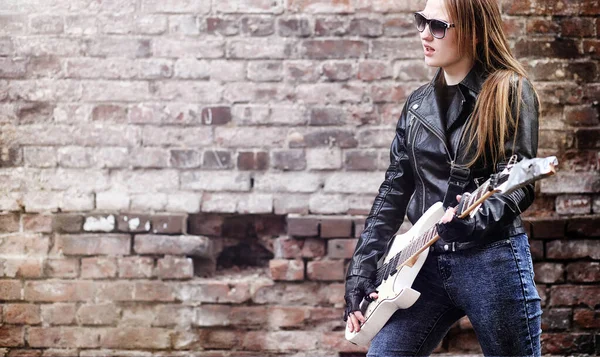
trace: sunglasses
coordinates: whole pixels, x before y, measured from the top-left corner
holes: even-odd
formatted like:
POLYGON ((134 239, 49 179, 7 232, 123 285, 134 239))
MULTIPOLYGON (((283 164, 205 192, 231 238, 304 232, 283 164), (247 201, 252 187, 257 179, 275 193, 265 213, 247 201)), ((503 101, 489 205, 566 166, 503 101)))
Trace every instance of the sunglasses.
POLYGON ((426 18, 422 13, 416 12, 414 14, 415 24, 419 32, 423 32, 428 24, 429 26, 429 30, 432 36, 438 39, 443 39, 446 34, 446 30, 449 28, 455 27, 455 24, 451 24, 443 20, 431 19, 426 18))

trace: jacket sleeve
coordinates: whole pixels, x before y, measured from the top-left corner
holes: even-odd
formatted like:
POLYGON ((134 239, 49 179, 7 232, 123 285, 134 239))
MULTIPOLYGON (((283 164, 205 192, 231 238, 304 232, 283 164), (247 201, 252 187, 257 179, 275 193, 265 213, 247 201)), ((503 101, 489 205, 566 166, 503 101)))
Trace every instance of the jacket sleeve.
POLYGON ((404 107, 397 125, 395 136, 391 145, 390 154, 390 163, 385 174, 385 179, 381 185, 365 223, 364 229, 360 236, 348 269, 347 276, 357 275, 373 279, 376 272, 378 260, 382 257, 389 241, 398 230, 403 221, 409 199, 414 190, 414 179, 407 152, 405 135, 406 130, 408 99, 404 107))
MULTIPOLYGON (((511 224, 515 218, 528 208, 534 200, 535 184, 531 183, 509 194, 498 193, 493 195, 484 202, 474 216, 475 224, 472 240, 480 239, 488 233, 511 224)), ((521 101, 519 113, 516 108, 512 107, 512 114, 514 118, 518 117, 518 124, 515 132, 507 137, 504 148, 507 159, 515 153, 519 161, 536 157, 538 145, 538 128, 539 106, 538 100, 532 85, 527 79, 522 79, 521 101)))

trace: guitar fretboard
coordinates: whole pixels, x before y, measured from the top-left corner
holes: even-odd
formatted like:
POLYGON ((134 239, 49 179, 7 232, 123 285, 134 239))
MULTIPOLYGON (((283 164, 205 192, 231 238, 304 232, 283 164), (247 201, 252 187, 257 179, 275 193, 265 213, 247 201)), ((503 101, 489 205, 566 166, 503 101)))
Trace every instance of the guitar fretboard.
MULTIPOLYGON (((416 253, 429 244, 432 240, 437 239, 437 227, 434 225, 418 237, 414 239, 400 252, 393 256, 393 258, 379 268, 378 267, 375 285, 378 286, 385 280, 396 273, 400 267, 406 263, 408 259, 412 257, 416 253)), ((464 200, 460 206, 457 216, 475 208, 471 206, 482 204, 476 202, 492 189, 492 179, 488 179, 471 194, 462 196, 461 201, 464 200)), ((508 179, 508 175, 497 175, 495 179, 497 184, 504 182, 508 179)))

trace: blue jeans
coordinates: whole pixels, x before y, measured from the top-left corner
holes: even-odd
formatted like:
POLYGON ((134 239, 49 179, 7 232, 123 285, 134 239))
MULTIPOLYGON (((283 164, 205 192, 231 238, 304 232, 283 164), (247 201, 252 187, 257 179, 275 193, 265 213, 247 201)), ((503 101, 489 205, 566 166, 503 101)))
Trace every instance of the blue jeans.
POLYGON ((372 341, 367 356, 372 357, 411 356, 430 355, 456 321, 466 315, 471 322, 483 352, 487 356, 540 356, 541 313, 540 298, 534 284, 532 263, 527 236, 523 234, 471 249, 446 253, 430 253, 412 287, 422 294, 413 307, 397 311, 372 341))

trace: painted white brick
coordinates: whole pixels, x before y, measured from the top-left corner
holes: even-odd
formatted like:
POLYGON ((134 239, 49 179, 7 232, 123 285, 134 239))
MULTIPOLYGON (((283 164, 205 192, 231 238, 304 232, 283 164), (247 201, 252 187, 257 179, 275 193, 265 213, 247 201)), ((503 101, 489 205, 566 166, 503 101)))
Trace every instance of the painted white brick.
POLYGON ((121 211, 129 209, 130 202, 130 198, 127 192, 108 191, 96 193, 96 208, 100 210, 115 211, 121 211))
POLYGON ((137 170, 133 171, 123 170, 115 170, 110 173, 110 190, 123 191, 133 193, 158 192, 163 192, 176 191, 179 187, 179 172, 175 170, 166 169, 164 170, 137 170))
POLYGON ((189 190, 222 191, 250 191, 250 174, 246 172, 237 172, 235 173, 227 171, 183 171, 181 174, 181 188, 189 190))
POLYGON ((342 173, 332 173, 325 181, 324 191, 327 193, 340 193, 361 194, 365 194, 369 193, 376 194, 379 187, 385 178, 383 174, 379 172, 357 173, 344 172, 342 173))
POLYGON ((202 199, 202 194, 194 192, 179 192, 181 193, 167 194, 167 204, 165 208, 166 212, 177 212, 196 213, 200 211, 200 206, 202 199))
POLYGON ((101 231, 104 232, 112 232, 115 228, 115 215, 108 215, 106 216, 92 216, 86 217, 83 228, 84 231, 89 232, 101 231))
POLYGON ((95 198, 94 194, 90 193, 73 193, 68 191, 64 193, 62 202, 60 206, 62 212, 74 212, 93 211, 95 203, 95 198))
POLYGON ((306 151, 307 157, 307 163, 308 169, 321 170, 340 169, 342 166, 342 153, 341 149, 337 148, 327 148, 323 149, 309 149, 306 151))
POLYGON ((202 212, 229 213, 235 213, 239 196, 239 195, 227 193, 204 193, 201 208, 202 212))
POLYGON ((167 202, 167 194, 163 193, 145 193, 143 194, 133 194, 131 197, 131 210, 144 212, 149 211, 162 211, 165 209, 167 202))
POLYGON ((316 194, 310 197, 309 206, 310 213, 315 214, 345 214, 348 210, 349 206, 347 197, 343 195, 316 194))
POLYGON ((323 176, 319 174, 299 172, 284 172, 280 173, 267 173, 255 175, 255 189, 260 191, 273 192, 313 193, 312 192, 317 192, 323 183, 323 176))
POLYGON ((258 214, 273 213, 273 195, 269 194, 249 194, 247 195, 243 195, 238 202, 237 210, 236 211, 241 214, 258 214))

